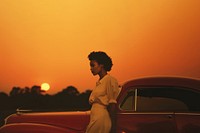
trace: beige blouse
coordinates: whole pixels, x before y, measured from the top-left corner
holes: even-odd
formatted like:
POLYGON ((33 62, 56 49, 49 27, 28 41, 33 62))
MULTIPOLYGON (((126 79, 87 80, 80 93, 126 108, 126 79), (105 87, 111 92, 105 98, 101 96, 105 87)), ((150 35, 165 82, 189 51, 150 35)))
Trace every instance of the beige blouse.
POLYGON ((108 74, 106 75, 101 79, 96 82, 96 86, 93 90, 90 96, 89 100, 90 104, 94 103, 98 103, 106 106, 110 103, 117 103, 117 101, 116 100, 119 92, 119 88, 117 80, 113 77, 108 74))

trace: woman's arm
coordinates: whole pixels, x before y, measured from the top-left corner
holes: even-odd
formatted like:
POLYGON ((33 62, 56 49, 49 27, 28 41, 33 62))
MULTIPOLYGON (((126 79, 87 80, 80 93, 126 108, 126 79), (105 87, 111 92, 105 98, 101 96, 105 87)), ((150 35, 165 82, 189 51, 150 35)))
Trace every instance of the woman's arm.
POLYGON ((116 103, 110 103, 108 106, 108 110, 111 120, 111 122, 112 124, 110 133, 116 133, 116 103))

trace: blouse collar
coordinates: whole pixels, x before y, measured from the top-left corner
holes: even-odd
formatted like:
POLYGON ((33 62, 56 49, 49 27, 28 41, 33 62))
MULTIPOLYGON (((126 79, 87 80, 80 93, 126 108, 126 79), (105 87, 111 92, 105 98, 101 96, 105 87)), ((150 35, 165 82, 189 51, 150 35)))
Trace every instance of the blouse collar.
POLYGON ((98 80, 96 83, 97 86, 102 83, 105 78, 106 77, 110 75, 108 74, 106 74, 103 78, 98 80))

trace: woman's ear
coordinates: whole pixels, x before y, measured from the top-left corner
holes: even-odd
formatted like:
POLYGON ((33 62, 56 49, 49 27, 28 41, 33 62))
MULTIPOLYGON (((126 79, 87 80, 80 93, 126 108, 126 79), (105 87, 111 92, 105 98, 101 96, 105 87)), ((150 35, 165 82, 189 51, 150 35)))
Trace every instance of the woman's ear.
POLYGON ((102 64, 100 64, 100 66, 103 70, 104 69, 104 65, 102 64))

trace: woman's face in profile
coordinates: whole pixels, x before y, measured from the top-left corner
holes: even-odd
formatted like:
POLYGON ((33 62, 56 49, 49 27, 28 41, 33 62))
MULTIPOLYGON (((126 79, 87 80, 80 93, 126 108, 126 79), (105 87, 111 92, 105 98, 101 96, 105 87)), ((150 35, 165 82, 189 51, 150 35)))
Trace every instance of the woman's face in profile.
POLYGON ((98 73, 102 70, 103 66, 104 65, 99 64, 97 61, 93 60, 91 60, 90 63, 90 69, 93 75, 95 75, 100 74, 98 73))

